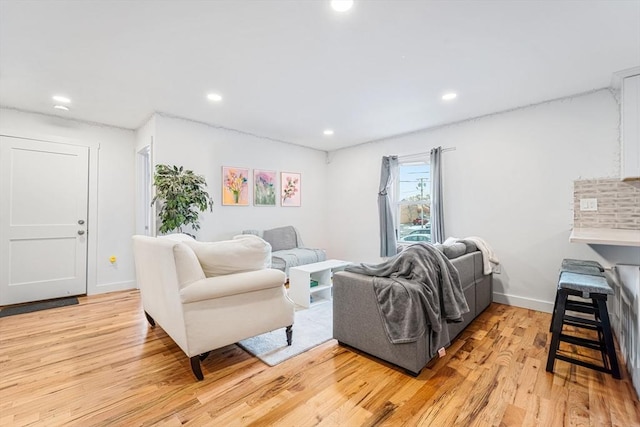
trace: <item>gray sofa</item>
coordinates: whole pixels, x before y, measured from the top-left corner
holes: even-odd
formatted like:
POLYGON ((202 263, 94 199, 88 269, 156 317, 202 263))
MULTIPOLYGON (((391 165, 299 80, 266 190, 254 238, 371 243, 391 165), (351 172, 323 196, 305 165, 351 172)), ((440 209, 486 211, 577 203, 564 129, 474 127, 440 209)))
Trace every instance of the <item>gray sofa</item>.
MULTIPOLYGON (((339 343, 348 345, 403 368, 411 375, 418 375, 423 368, 436 354, 430 354, 430 335, 428 330, 415 342, 395 344, 389 342, 378 307, 373 285, 373 277, 351 272, 335 272, 333 280, 333 336, 339 343)), ((492 275, 484 275, 482 254, 471 245, 462 250, 458 244, 456 251, 447 247, 444 252, 459 272, 464 294, 470 310, 463 318, 462 323, 446 323, 451 341, 484 310, 489 306, 492 300, 492 275)), ((451 343, 437 343, 445 346, 451 343)))
POLYGON ((289 269, 296 266, 319 262, 327 260, 325 250, 305 247, 298 231, 294 226, 285 226, 266 230, 243 230, 241 234, 251 234, 259 236, 270 244, 272 248, 272 268, 283 271, 288 276, 289 269))

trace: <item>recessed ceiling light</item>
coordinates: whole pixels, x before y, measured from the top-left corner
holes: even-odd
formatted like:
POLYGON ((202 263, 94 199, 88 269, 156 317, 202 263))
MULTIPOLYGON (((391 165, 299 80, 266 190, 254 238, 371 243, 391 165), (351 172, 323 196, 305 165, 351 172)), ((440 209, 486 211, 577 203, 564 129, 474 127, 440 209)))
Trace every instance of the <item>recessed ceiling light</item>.
POLYGON ((216 101, 217 102, 222 100, 222 96, 216 93, 211 93, 207 95, 207 98, 212 101, 216 101))
POLYGON ((71 102, 71 100, 67 97, 59 95, 56 95, 51 98, 54 100, 54 101, 67 104, 71 102))
POLYGON ((353 5, 354 1, 352 0, 332 0, 331 2, 331 6, 335 11, 340 12, 345 12, 351 9, 353 5))
POLYGON ((56 105, 52 108, 65 111, 69 111, 69 108, 65 106, 61 105, 56 105))
POLYGON ((328 130, 324 130, 323 133, 325 135, 333 135, 334 133, 334 131, 330 129, 326 129, 328 130))
POLYGON ((442 96, 443 101, 444 100, 452 100, 456 98, 457 96, 457 94, 455 93, 448 93, 442 96))

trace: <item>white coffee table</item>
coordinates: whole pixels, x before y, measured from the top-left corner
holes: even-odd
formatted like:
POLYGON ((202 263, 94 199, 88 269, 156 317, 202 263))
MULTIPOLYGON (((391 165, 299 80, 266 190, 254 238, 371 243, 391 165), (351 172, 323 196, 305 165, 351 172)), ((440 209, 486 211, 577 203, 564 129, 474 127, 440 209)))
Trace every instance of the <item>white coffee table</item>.
POLYGON ((298 305, 305 308, 324 302, 331 301, 332 295, 332 276, 334 271, 338 271, 343 269, 352 263, 345 261, 332 259, 324 261, 290 268, 289 273, 289 297, 298 305), (317 285, 311 286, 313 281, 317 282, 317 285))

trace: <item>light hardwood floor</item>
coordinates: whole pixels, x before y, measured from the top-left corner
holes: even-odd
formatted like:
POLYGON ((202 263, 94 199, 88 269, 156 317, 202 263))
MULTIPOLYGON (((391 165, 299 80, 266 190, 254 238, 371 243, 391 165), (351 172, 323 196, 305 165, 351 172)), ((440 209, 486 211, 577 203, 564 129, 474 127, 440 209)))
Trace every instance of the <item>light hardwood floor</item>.
MULTIPOLYGON (((417 426, 521 426, 640 426, 640 404, 625 369, 622 380, 557 360, 555 374, 545 373, 550 315, 494 303, 453 342, 445 357, 433 362, 415 379, 387 364, 349 348, 340 346, 333 340, 272 368, 233 345, 214 351, 203 363, 204 381, 195 381, 187 358, 159 327, 151 331, 142 313, 138 291, 129 291, 81 298, 80 305, 0 318, 0 426, 44 425, 111 426, 155 425, 168 426, 191 425, 322 426, 417 426)), ((221 329, 229 325, 210 325, 221 329)))

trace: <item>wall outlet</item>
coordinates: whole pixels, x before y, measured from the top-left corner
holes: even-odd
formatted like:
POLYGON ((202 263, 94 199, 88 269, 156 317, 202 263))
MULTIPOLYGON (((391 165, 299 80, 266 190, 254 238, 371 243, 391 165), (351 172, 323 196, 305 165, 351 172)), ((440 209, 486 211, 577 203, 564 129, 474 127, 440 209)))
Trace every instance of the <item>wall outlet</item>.
POLYGON ((587 199, 580 199, 580 211, 597 211, 597 199, 595 198, 591 198, 587 199))

